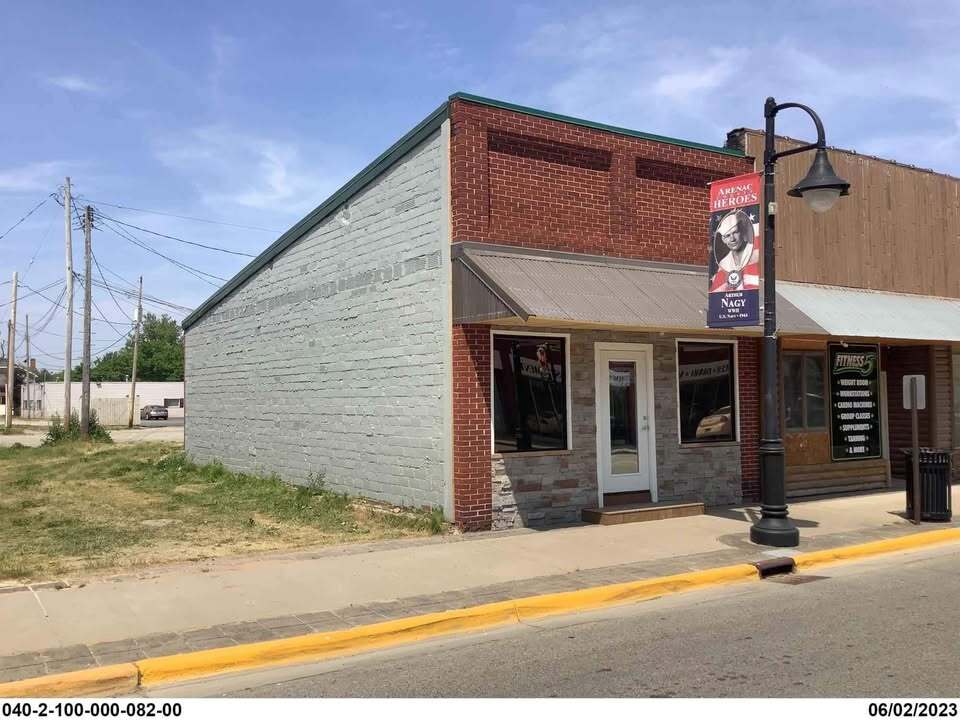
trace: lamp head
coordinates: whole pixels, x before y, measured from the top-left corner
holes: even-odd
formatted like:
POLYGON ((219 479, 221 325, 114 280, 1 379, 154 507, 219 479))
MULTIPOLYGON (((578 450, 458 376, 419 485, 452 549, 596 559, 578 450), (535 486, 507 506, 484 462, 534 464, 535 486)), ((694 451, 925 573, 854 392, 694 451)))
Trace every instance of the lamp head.
POLYGON ((804 198, 808 204, 815 212, 822 213, 828 211, 834 204, 839 197, 848 195, 850 184, 836 175, 824 148, 818 148, 808 173, 796 186, 787 192, 788 196, 804 198))

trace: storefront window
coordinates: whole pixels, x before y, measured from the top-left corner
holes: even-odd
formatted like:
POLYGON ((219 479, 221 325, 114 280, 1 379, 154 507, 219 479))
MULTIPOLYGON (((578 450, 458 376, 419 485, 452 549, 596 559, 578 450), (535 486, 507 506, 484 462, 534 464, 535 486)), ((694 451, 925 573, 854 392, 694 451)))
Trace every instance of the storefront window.
POLYGON ((784 425, 787 429, 800 430, 824 430, 826 426, 825 381, 825 359, 823 353, 801 353, 789 352, 782 355, 784 425))
POLYGON ((502 453, 548 450, 560 450, 569 448, 567 429, 565 339, 531 336, 493 335, 493 389, 494 439, 495 451, 502 453))
POLYGON ((678 381, 679 385, 679 430, 681 443, 723 442, 736 440, 736 418, 734 345, 729 343, 679 342, 677 348, 678 381))

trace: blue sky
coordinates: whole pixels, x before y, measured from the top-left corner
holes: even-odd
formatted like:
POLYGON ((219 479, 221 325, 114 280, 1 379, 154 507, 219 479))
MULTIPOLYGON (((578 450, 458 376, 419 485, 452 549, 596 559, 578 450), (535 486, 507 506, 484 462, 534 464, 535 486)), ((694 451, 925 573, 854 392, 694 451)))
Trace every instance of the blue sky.
MULTIPOLYGON (((960 29, 960 5, 955 2, 594 2, 386 3, 374 2, 16 2, 6 0, 0 48, 0 234, 71 175, 77 193, 111 217, 168 235, 256 254, 457 89, 622 126, 715 144, 733 127, 761 125, 764 97, 805 102, 821 112, 832 144, 960 176, 960 51, 953 40, 960 29), (96 201, 263 228, 276 232, 240 229, 118 209, 96 201)), ((63 278, 63 212, 52 200, 0 241, 0 281, 16 269, 34 289, 63 278)), ((94 232, 94 251, 103 266, 134 283, 142 273, 147 294, 193 308, 215 289, 104 229, 94 232)), ((230 278, 247 260, 132 231, 156 250, 215 275, 230 278)), ((97 289, 93 300, 112 324, 94 322, 94 352, 110 346, 127 330, 130 302, 97 289)), ((42 366, 61 366, 64 324, 61 312, 32 340, 42 366)), ((18 326, 29 311, 34 327, 51 303, 25 296, 18 309, 18 326)), ((800 113, 782 116, 782 133, 809 138, 810 128, 800 113)), ((8 316, 9 283, 0 286, 0 316, 8 316)), ((74 232, 75 255, 81 259, 82 233, 74 232)), ((55 300, 59 286, 44 294, 55 300)))

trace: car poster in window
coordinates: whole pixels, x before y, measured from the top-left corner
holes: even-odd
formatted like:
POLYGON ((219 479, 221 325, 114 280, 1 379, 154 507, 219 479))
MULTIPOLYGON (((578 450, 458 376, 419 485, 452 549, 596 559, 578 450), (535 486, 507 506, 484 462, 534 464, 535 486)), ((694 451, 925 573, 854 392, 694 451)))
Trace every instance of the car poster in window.
POLYGON ((762 251, 762 240, 760 222, 761 173, 752 173, 710 183, 710 222, 709 281, 707 326, 721 328, 758 325, 760 321, 759 303, 760 274, 762 251))
POLYGON ((879 365, 880 354, 878 345, 829 344, 832 456, 833 461, 878 458, 882 455, 881 447, 879 365))

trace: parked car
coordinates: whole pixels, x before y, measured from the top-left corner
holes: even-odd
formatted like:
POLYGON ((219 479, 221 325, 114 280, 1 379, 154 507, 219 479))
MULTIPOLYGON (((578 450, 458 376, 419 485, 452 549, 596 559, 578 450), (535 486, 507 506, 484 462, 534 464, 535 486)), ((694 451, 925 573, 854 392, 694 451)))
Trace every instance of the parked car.
POLYGON ((140 420, 168 420, 168 411, 166 407, 155 405, 147 405, 142 408, 140 412, 140 420))

